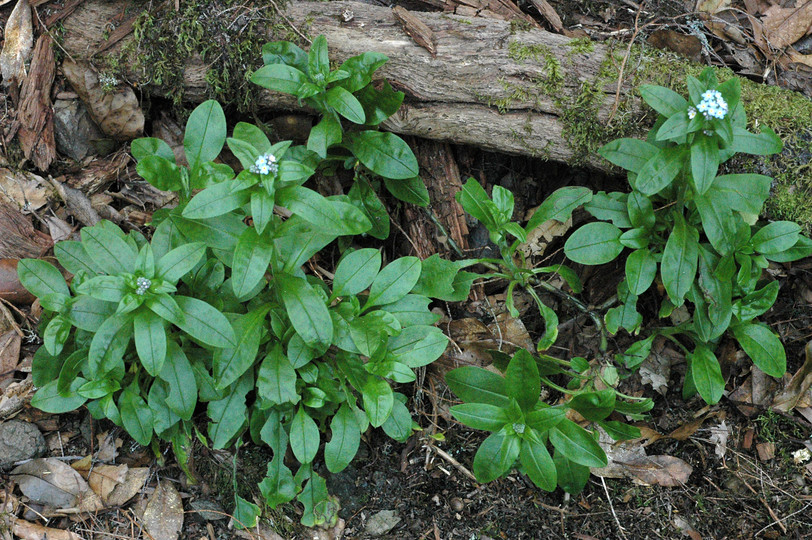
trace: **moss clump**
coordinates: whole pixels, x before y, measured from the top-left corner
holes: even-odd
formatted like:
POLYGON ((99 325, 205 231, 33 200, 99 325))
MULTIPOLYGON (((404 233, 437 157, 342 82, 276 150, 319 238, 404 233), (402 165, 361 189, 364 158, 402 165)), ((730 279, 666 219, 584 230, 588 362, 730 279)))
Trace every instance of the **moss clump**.
POLYGON ((270 38, 265 34, 268 30, 279 39, 299 41, 298 36, 278 18, 272 6, 265 6, 248 9, 238 0, 195 0, 182 3, 180 11, 176 12, 170 4, 164 3, 141 13, 134 24, 134 41, 118 57, 108 61, 107 71, 114 75, 126 65, 143 75, 142 84, 158 86, 180 111, 184 97, 184 68, 191 58, 198 56, 208 67, 205 77, 208 86, 207 97, 216 99, 226 106, 234 106, 240 112, 254 112, 260 89, 248 81, 254 70, 261 66, 261 48, 270 38))
POLYGON ((567 57, 571 59, 571 57, 577 54, 587 54, 593 52, 595 48, 594 43, 589 37, 583 37, 581 38, 576 38, 569 41, 569 42, 565 45, 571 49, 567 52, 567 57))

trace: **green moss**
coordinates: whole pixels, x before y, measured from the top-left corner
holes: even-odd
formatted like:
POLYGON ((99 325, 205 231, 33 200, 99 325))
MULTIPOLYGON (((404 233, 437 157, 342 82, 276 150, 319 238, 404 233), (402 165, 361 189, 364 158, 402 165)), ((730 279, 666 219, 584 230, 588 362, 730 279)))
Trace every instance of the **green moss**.
POLYGON ((566 45, 571 50, 567 52, 567 56, 571 57, 577 54, 585 54, 593 52, 595 48, 594 43, 589 37, 584 37, 580 38, 576 38, 569 41, 566 45))
POLYGON ((117 56, 112 56, 103 70, 114 76, 123 71, 122 65, 143 75, 141 83, 155 86, 181 110, 184 97, 184 68, 192 57, 198 56, 208 67, 205 77, 208 86, 207 97, 216 99, 226 106, 234 106, 239 112, 254 112, 260 89, 249 82, 250 75, 261 65, 261 48, 268 40, 281 39, 297 42, 301 40, 288 26, 277 20, 274 9, 270 6, 247 10, 239 0, 195 0, 182 3, 180 11, 176 12, 172 6, 165 4, 143 11, 138 17, 133 28, 135 40, 117 56), (270 39, 265 35, 269 29, 275 37, 270 39))
POLYGON ((510 34, 515 34, 521 32, 525 32, 530 31, 533 27, 531 23, 525 20, 517 18, 515 18, 510 21, 510 34))

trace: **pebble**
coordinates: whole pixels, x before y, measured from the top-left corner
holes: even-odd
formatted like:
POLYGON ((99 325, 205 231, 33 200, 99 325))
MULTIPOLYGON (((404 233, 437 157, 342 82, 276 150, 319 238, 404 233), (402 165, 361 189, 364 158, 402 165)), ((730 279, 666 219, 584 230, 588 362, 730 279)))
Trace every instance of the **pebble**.
POLYGON ((8 420, 0 424, 0 469, 8 468, 16 462, 43 456, 47 451, 48 447, 43 436, 35 424, 18 420, 8 420))
POLYGON ((451 499, 450 504, 451 508, 456 512, 460 512, 464 509, 464 505, 463 501, 459 498, 455 497, 451 499))

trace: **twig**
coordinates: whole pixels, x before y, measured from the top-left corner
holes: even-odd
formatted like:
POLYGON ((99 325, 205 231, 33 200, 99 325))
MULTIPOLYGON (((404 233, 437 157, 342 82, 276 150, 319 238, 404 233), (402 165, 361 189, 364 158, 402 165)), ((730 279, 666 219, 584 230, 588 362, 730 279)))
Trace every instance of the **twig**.
POLYGON ((618 72, 618 78, 613 106, 607 121, 607 125, 611 125, 614 116, 617 111, 619 105, 620 95, 624 77, 624 71, 628 60, 631 54, 631 48, 639 32, 648 25, 648 23, 642 27, 638 27, 638 22, 642 9, 643 2, 635 15, 634 26, 634 30, 628 44, 627 49, 618 72))
POLYGON ((293 30, 297 34, 310 45, 313 42, 305 36, 285 15, 280 9, 274 0, 269 0, 269 2, 274 8, 276 12, 293 30))
POLYGON ((761 529, 756 533, 755 533, 754 537, 758 537, 762 532, 776 524, 777 524, 786 532, 785 528, 782 524, 782 522, 787 520, 791 517, 797 514, 805 511, 810 508, 812 504, 808 504, 796 512, 794 512, 786 516, 785 518, 779 519, 771 512, 770 513, 775 520, 774 522, 769 524, 761 529))
POLYGON ((447 461, 463 474, 477 484, 478 482, 476 478, 471 471, 461 464, 454 458, 450 455, 441 449, 431 445, 428 445, 429 448, 435 452, 441 457, 447 461))
POLYGON ((622 537, 627 540, 624 530, 615 511, 604 477, 601 476, 601 482, 607 497, 607 501, 609 505, 611 512, 618 527, 619 532, 622 537))

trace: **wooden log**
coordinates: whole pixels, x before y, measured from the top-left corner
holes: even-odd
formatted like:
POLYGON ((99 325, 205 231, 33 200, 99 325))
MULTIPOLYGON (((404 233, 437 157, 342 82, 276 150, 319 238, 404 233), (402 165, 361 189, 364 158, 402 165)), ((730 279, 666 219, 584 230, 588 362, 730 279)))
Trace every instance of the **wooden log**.
MULTIPOLYGON (((332 60, 339 61, 370 50, 385 53, 390 60, 378 73, 407 95, 403 108, 382 126, 396 133, 512 154, 532 156, 609 171, 614 169, 594 152, 600 145, 620 136, 642 137, 655 116, 636 96, 637 85, 651 83, 682 87, 687 70, 697 71, 697 65, 671 54, 618 44, 595 43, 569 38, 505 20, 464 17, 448 13, 410 12, 430 30, 434 55, 411 39, 391 9, 357 2, 326 2, 292 1, 274 26, 294 34, 304 29, 309 36, 326 35, 332 60)), ((151 4, 140 0, 86 0, 62 20, 65 29, 64 48, 76 60, 114 54, 132 42, 132 35, 124 36, 112 47, 103 38, 107 21, 128 17, 151 4)), ((789 140, 807 129, 812 102, 802 96, 742 79, 745 106, 760 113, 755 117, 789 140), (766 118, 760 112, 768 111, 773 115, 766 118)), ((801 208, 809 202, 796 194, 812 190, 812 173, 782 183, 781 171, 804 170, 807 140, 800 136, 801 150, 786 152, 779 163, 751 165, 777 177, 790 208, 801 208)), ((184 61, 183 80, 184 98, 193 104, 211 96, 206 80, 208 65, 193 55, 184 61)), ((259 107, 265 110, 301 110, 293 97, 271 92, 262 92, 259 107)), ((120 64, 133 71, 126 75, 129 80, 147 82, 150 74, 132 58, 120 64)), ((804 218, 791 211, 783 217, 812 221, 812 211, 804 218)), ((268 29, 267 40, 283 39, 268 29)), ((160 93, 162 89, 146 86, 141 91, 160 93)))

